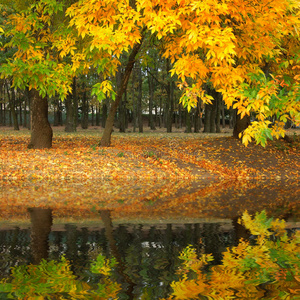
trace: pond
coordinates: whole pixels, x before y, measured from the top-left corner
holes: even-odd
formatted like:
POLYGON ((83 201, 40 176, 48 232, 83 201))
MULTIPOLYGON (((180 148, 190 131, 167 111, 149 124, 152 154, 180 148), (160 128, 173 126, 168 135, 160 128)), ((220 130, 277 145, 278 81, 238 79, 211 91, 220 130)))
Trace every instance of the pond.
MULTIPOLYGON (((298 181, 225 181, 207 182, 179 181, 147 181, 130 179, 118 181, 107 179, 88 181, 39 181, 35 180, 20 182, 4 181, 1 188, 0 251, 0 279, 7 279, 6 285, 12 287, 11 282, 17 283, 11 279, 13 267, 33 265, 37 265, 45 259, 49 262, 56 262, 50 269, 56 273, 63 256, 70 271, 65 277, 76 279, 76 287, 81 282, 81 288, 87 290, 101 282, 99 275, 91 272, 91 263, 103 259, 115 260, 117 264, 111 267, 113 280, 106 274, 101 281, 112 294, 107 291, 107 299, 112 299, 114 287, 116 290, 115 299, 162 299, 170 296, 172 282, 179 280, 178 271, 183 263, 179 256, 189 246, 193 248, 198 257, 205 254, 212 254, 215 259, 202 269, 207 272, 210 265, 221 265, 224 251, 231 247, 237 246, 241 238, 253 241, 254 237, 237 221, 246 210, 251 214, 265 210, 269 216, 286 220, 285 226, 289 232, 295 232, 300 226, 299 209, 300 189, 298 181)), ((102 297, 82 293, 71 298, 62 293, 66 299, 106 299, 106 295, 102 297)), ((27 269, 22 269, 22 282, 23 286, 32 284, 28 274, 33 274, 27 269)), ((35 276, 41 276, 34 285, 38 291, 37 283, 45 282, 45 278, 35 270, 35 276)), ((0 299, 8 299, 9 292, 1 291, 0 299)), ((235 294, 236 299, 246 299, 239 297, 235 294)), ((49 299, 58 299, 52 295, 49 299)), ((223 299, 216 296, 211 299, 223 299)), ((16 292, 13 299, 18 299, 16 292)), ((41 269, 47 269, 45 265, 41 269)))

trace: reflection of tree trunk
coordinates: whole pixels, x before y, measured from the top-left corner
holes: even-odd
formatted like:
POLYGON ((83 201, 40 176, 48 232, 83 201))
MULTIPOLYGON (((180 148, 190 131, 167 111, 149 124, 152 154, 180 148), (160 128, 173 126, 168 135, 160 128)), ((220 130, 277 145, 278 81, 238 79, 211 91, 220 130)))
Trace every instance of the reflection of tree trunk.
POLYGON ((108 210, 100 210, 99 212, 105 227, 105 235, 108 241, 113 255, 116 259, 118 263, 117 267, 119 273, 124 279, 128 285, 126 290, 126 294, 129 298, 130 299, 134 299, 133 290, 135 285, 130 278, 125 272, 126 267, 122 259, 115 240, 113 234, 113 229, 110 211, 108 210))
POLYGON ((34 208, 29 208, 28 210, 30 214, 31 222, 31 246, 33 257, 33 264, 39 264, 43 258, 45 260, 48 256, 49 243, 48 238, 50 231, 51 233, 52 219, 52 209, 34 208))
POLYGON ((48 102, 46 97, 41 97, 38 91, 33 88, 30 92, 32 114, 31 115, 31 122, 32 126, 31 139, 30 143, 27 148, 41 149, 46 148, 52 148, 52 139, 53 133, 52 129, 48 120, 48 102))
POLYGON ((74 225, 70 224, 66 224, 65 226, 66 232, 66 245, 67 247, 66 252, 66 256, 69 260, 74 261, 76 260, 77 253, 78 249, 77 242, 78 236, 77 227, 74 225))
POLYGON ((238 221, 240 217, 236 217, 232 219, 232 224, 234 228, 235 238, 235 245, 237 245, 242 237, 245 240, 249 240, 250 234, 250 233, 243 225, 239 224, 239 222, 238 221))

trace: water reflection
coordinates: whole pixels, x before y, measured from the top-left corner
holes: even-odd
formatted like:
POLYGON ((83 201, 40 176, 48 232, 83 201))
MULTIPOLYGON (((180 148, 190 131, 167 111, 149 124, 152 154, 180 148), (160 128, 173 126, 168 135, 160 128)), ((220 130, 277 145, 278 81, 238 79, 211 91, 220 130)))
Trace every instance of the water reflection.
POLYGON ((90 262, 101 254, 108 258, 115 257, 118 263, 115 269, 115 281, 122 284, 122 299, 139 299, 139 295, 148 295, 146 299, 157 299, 169 296, 171 282, 178 279, 177 270, 180 264, 178 256, 186 246, 191 245, 195 248, 198 254, 212 253, 215 259, 213 264, 219 264, 226 248, 237 244, 241 237, 247 239, 250 233, 236 221, 246 209, 252 213, 264 209, 272 216, 283 218, 290 221, 289 227, 299 227, 299 210, 300 188, 298 181, 236 181, 200 182, 180 181, 176 182, 164 181, 123 180, 119 182, 111 180, 78 182, 60 181, 38 182, 34 181, 14 182, 2 182, 1 190, 0 257, 0 278, 8 278, 12 266, 25 265, 30 263, 37 264, 44 258, 57 261, 63 256, 70 261, 71 270, 79 281, 97 285, 100 278, 90 272, 90 262))
POLYGON ((90 263, 100 254, 107 258, 115 257, 117 261, 114 280, 121 284, 122 290, 118 295, 118 299, 138 299, 142 295, 148 295, 146 299, 160 299, 169 295, 171 291, 170 284, 178 279, 177 271, 180 265, 179 255, 184 248, 191 244, 199 255, 212 253, 215 259, 213 264, 221 264, 222 254, 228 247, 236 245, 241 238, 249 238, 249 232, 238 223, 236 219, 219 222, 148 224, 122 224, 114 225, 110 210, 102 210, 98 211, 100 222, 92 227, 83 227, 79 224, 55 224, 51 209, 29 208, 31 227, 22 229, 18 228, 0 231, 0 253, 1 277, 5 278, 9 276, 11 266, 23 265, 31 263, 38 264, 45 258, 57 261, 63 256, 70 262, 71 270, 76 276, 77 280, 96 286, 100 278, 90 272, 90 263))
POLYGON ((300 181, 250 181, 193 181, 185 180, 175 181, 131 179, 123 179, 119 181, 104 180, 98 181, 93 179, 86 181, 2 181, 0 187, 1 202, 0 221, 6 222, 15 219, 27 218, 27 207, 51 208, 56 218, 67 219, 74 221, 80 221, 84 219, 98 219, 97 210, 110 209, 115 222, 136 222, 148 220, 150 221, 175 220, 207 219, 216 218, 220 219, 237 217, 247 210, 251 212, 259 211, 266 209, 274 216, 282 218, 294 217, 299 219, 300 215, 299 205, 300 193, 300 181))

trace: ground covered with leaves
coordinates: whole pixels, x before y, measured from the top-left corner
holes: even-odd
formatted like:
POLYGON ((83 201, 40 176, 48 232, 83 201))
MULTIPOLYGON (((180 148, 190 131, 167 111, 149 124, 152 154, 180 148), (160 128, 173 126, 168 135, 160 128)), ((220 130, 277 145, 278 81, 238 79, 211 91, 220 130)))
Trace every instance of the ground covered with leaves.
POLYGON ((282 140, 272 141, 264 148, 250 143, 247 148, 239 141, 232 138, 230 133, 217 134, 149 133, 142 134, 132 133, 121 134, 115 132, 112 137, 112 146, 105 148, 97 146, 101 136, 99 130, 93 129, 66 134, 62 128, 54 129, 53 148, 41 150, 26 149, 30 139, 30 132, 24 129, 19 132, 8 129, 0 131, 0 172, 2 198, 1 203, 3 218, 24 214, 26 207, 33 206, 50 207, 56 210, 58 216, 86 216, 101 209, 110 209, 120 218, 128 216, 136 217, 161 216, 167 212, 168 217, 180 213, 181 217, 196 217, 201 211, 203 217, 226 217, 252 207, 263 209, 268 206, 287 214, 298 209, 300 164, 300 137, 297 131, 290 133, 289 141, 282 140), (276 204, 271 203, 276 198, 276 204))

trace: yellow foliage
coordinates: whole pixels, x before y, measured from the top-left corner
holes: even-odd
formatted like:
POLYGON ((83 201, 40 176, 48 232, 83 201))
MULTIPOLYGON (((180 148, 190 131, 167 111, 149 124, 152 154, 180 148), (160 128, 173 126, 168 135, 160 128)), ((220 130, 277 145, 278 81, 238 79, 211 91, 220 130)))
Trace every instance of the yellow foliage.
POLYGON ((211 299, 292 299, 299 291, 299 251, 300 237, 299 232, 290 237, 286 234, 284 221, 268 219, 265 212, 257 213, 253 219, 246 211, 242 217, 242 222, 251 233, 257 236, 256 243, 251 243, 241 240, 237 246, 230 249, 223 253, 222 265, 211 266, 209 273, 204 273, 202 269, 202 258, 198 259, 200 263, 196 263, 197 259, 196 252, 189 247, 183 251, 180 257, 184 262, 181 272, 182 276, 178 281, 171 284, 173 292, 169 299, 199 299, 203 297, 211 299), (186 262, 192 259, 194 267, 193 270, 186 262), (274 234, 277 240, 274 241, 268 237, 274 234), (186 273, 192 269, 194 274, 186 273), (286 266, 286 268, 282 268, 282 264, 286 266))
MULTIPOLYGON (((275 130, 263 131, 267 120, 272 117, 284 121, 289 118, 296 123, 300 122, 299 116, 300 106, 298 99, 299 76, 297 72, 299 67, 299 37, 300 19, 299 0, 266 0, 258 1, 234 0, 223 1, 213 0, 171 0, 163 1, 153 0, 149 1, 143 0, 130 1, 102 0, 78 1, 66 9, 66 15, 69 21, 69 33, 62 34, 58 31, 53 32, 51 25, 53 14, 45 11, 45 5, 50 5, 49 1, 41 0, 35 4, 37 14, 31 17, 29 11, 13 15, 9 23, 14 26, 14 32, 25 33, 28 43, 19 48, 14 57, 28 63, 32 66, 48 57, 53 61, 64 59, 67 55, 71 57, 71 66, 65 69, 62 77, 75 76, 79 72, 84 73, 92 67, 97 67, 105 79, 115 73, 122 54, 129 51, 142 40, 146 30, 148 35, 157 38, 162 57, 169 58, 172 64, 171 75, 178 78, 180 88, 188 81, 188 86, 184 87, 180 101, 189 110, 197 105, 199 99, 208 103, 212 100, 202 90, 203 83, 209 82, 218 91, 222 93, 226 106, 236 108, 241 117, 254 112, 259 123, 249 128, 243 135, 243 141, 246 145, 253 138, 260 143, 265 144, 265 139, 257 140, 262 133, 268 138, 283 134, 275 130), (264 78, 261 82, 249 74, 262 75, 268 64, 268 73, 273 74, 273 78, 264 78), (284 76, 290 76, 290 81, 283 80, 284 76), (287 94, 280 93, 284 87, 287 94), (249 89, 257 92, 249 93, 249 89)), ((56 85, 63 84, 61 94, 69 89, 64 86, 71 83, 57 80, 56 85)))

